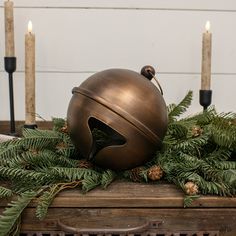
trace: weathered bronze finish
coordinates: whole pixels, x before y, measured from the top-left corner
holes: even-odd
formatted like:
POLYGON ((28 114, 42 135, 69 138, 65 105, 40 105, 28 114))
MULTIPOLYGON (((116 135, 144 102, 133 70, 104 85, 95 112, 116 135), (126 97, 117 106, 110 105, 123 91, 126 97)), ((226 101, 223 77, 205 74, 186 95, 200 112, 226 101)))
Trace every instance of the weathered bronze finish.
POLYGON ((72 89, 73 96, 70 102, 67 115, 68 127, 69 132, 74 143, 84 157, 88 158, 92 157, 97 165, 107 168, 118 170, 128 169, 142 164, 149 160, 153 154, 160 146, 167 129, 167 116, 166 105, 162 96, 157 88, 145 77, 133 71, 122 69, 110 69, 94 74, 86 80, 78 87, 72 89), (115 142, 111 145, 105 147, 100 150, 96 150, 91 130, 91 120, 96 120, 112 130, 122 138, 124 142, 115 142))

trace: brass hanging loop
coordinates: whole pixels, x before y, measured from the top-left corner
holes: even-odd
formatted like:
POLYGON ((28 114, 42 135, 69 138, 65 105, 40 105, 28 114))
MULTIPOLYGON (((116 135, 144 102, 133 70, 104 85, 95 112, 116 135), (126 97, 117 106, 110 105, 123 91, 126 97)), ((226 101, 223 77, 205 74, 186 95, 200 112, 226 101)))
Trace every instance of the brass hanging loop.
POLYGON ((155 70, 152 66, 148 65, 146 66, 144 66, 141 70, 141 74, 145 77, 150 80, 154 79, 156 83, 157 84, 160 91, 163 96, 163 91, 161 86, 158 80, 155 75, 156 74, 155 70))

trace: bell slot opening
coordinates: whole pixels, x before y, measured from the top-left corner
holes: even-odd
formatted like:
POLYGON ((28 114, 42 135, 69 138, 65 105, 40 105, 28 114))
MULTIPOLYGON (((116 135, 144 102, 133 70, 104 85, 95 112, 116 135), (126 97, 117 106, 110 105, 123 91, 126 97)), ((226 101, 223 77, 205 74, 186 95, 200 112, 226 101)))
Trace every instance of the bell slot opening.
POLYGON ((93 117, 90 117, 88 121, 88 123, 90 130, 92 134, 93 140, 92 146, 89 157, 90 160, 94 158, 97 153, 104 148, 110 146, 118 145, 122 145, 126 143, 126 139, 123 136, 113 129, 106 124, 99 120, 93 117))

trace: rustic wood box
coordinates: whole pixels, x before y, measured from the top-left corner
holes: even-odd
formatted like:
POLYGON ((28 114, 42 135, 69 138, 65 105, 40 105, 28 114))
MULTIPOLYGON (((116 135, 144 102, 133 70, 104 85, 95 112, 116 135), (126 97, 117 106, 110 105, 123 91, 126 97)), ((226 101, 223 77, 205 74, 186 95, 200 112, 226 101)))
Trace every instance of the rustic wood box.
MULTIPOLYGON (((59 194, 51 205, 47 216, 44 220, 40 221, 35 217, 35 204, 33 203, 23 212, 21 236, 54 236, 103 235, 116 236, 123 235, 138 236, 140 235, 153 236, 236 236, 236 198, 209 196, 205 196, 193 202, 190 208, 183 208, 183 201, 184 195, 176 186, 164 183, 156 184, 141 184, 126 182, 114 182, 105 190, 98 188, 86 194, 82 194, 79 190, 66 191, 59 194)), ((0 212, 6 205, 6 201, 1 201, 0 206, 0 212)))

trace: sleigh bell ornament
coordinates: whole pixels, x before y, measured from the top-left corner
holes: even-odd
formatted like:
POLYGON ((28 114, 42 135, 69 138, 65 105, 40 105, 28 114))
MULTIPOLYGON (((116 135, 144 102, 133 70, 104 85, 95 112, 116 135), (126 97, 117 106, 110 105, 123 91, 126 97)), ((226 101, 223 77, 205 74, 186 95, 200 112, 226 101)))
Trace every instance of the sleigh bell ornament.
POLYGON ((67 115, 68 131, 73 142, 83 156, 92 161, 98 166, 115 170, 121 170, 130 169, 143 164, 150 159, 156 150, 160 147, 167 129, 167 116, 166 105, 161 93, 158 89, 151 81, 155 74, 154 69, 150 66, 144 66, 140 74, 130 70, 122 69, 111 69, 96 73, 83 82, 79 87, 75 87, 72 91, 73 95, 70 102, 67 115), (95 128, 99 129, 111 137, 111 141, 101 148, 93 137, 92 132, 95 128))

